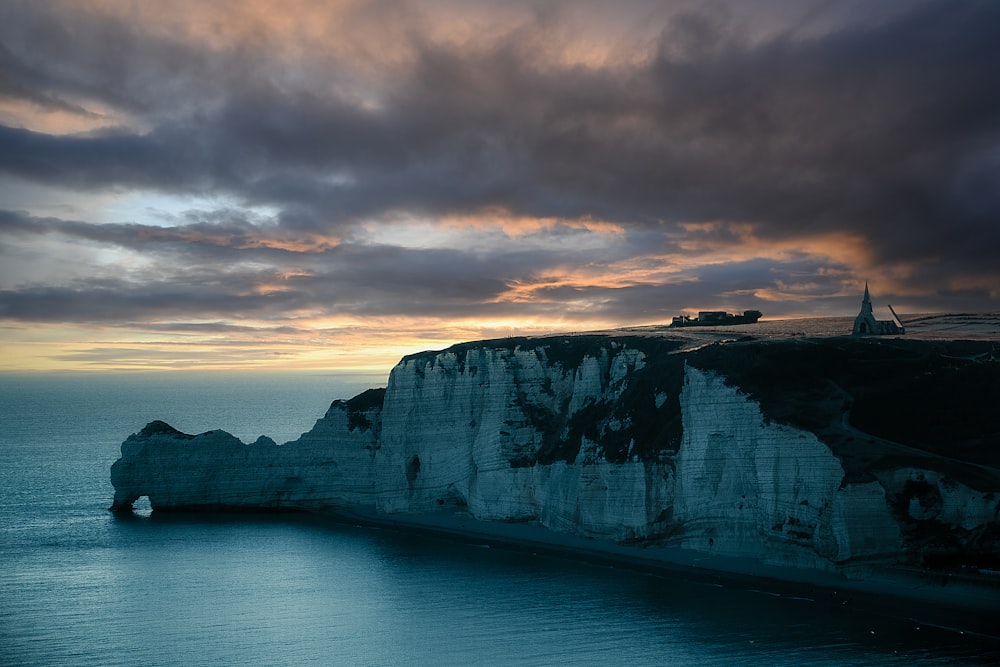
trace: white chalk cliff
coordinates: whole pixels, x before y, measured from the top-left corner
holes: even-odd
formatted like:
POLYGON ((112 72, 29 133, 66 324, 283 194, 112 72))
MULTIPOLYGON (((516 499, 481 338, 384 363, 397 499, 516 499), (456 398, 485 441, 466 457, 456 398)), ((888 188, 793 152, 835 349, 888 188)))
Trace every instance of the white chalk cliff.
POLYGON ((845 472, 844 458, 813 432, 768 418, 760 404, 718 371, 700 367, 676 345, 634 338, 590 337, 468 344, 440 352, 407 357, 392 370, 386 390, 372 390, 349 401, 335 401, 309 433, 281 446, 264 437, 249 445, 220 430, 191 437, 157 421, 127 439, 111 472, 115 493, 113 509, 128 510, 139 496, 148 496, 153 508, 260 508, 329 509, 366 506, 387 513, 427 512, 460 507, 481 520, 535 522, 552 530, 606 540, 666 545, 807 568, 844 569, 866 563, 906 561, 914 527, 926 523, 950 532, 962 549, 975 549, 998 530, 1000 488, 972 488, 943 472, 911 465, 856 476, 845 472))

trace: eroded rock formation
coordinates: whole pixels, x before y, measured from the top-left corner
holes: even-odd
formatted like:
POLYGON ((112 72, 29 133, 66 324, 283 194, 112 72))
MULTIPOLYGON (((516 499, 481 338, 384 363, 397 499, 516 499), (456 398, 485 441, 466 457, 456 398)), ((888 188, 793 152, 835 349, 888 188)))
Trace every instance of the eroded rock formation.
POLYGON ((842 569, 887 562, 994 568, 1000 540, 1000 421, 994 408, 1000 395, 1000 364, 991 345, 833 339, 782 342, 742 341, 685 352, 678 341, 654 337, 575 336, 472 343, 404 358, 392 371, 386 388, 334 403, 309 433, 281 446, 264 437, 249 445, 220 430, 191 437, 157 421, 127 439, 112 470, 116 510, 127 510, 139 496, 148 496, 153 508, 323 508, 372 507, 386 513, 425 512, 462 506, 475 518, 493 521, 534 521, 554 531, 620 542, 640 541, 809 568, 842 569), (945 414, 927 414, 927 392, 960 398, 963 423, 952 428, 937 422, 955 419, 951 398, 942 398, 945 414), (909 399, 922 409, 894 428, 909 399), (950 386, 928 388, 927 374, 950 386))

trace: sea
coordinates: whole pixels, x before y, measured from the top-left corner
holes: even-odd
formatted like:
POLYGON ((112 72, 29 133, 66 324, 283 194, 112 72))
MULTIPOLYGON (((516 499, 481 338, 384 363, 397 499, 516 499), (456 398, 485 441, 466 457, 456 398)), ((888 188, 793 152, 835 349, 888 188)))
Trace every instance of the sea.
POLYGON ((386 383, 383 375, 134 373, 117 375, 67 374, 0 375, 0 665, 145 666, 248 665, 917 665, 1000 664, 1000 638, 943 623, 925 623, 914 604, 866 606, 834 591, 790 593, 759 583, 642 572, 527 551, 339 523, 322 516, 285 514, 163 514, 141 507, 129 518, 109 513, 113 492, 108 474, 124 439, 157 418, 191 434, 222 428, 248 442, 263 434, 283 443, 310 429, 332 401, 386 383))

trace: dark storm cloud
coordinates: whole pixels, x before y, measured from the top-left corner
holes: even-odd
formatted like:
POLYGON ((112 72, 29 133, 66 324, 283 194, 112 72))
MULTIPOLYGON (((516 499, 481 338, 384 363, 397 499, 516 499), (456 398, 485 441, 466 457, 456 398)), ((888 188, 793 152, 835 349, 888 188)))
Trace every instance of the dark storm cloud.
POLYGON ((242 258, 246 261, 269 258, 276 260, 291 255, 300 254, 276 246, 281 239, 273 234, 274 230, 259 225, 239 211, 227 210, 206 212, 190 211, 182 218, 195 221, 171 226, 148 225, 133 223, 112 223, 98 224, 52 217, 35 217, 22 212, 0 209, 0 237, 36 237, 57 234, 74 241, 87 241, 151 253, 172 253, 178 256, 223 262, 242 258))
MULTIPOLYGON (((595 69, 533 62, 533 42, 517 32, 490 50, 468 52, 416 41, 417 57, 406 74, 372 111, 332 93, 288 89, 249 74, 250 67, 231 57, 215 65, 223 97, 218 107, 182 115, 144 134, 52 138, 8 128, 0 137, 5 169, 37 179, 83 186, 132 185, 170 189, 223 189, 276 203, 311 202, 331 221, 403 208, 442 213, 499 205, 527 215, 591 215, 627 221, 658 219, 729 219, 758 221, 779 233, 789 225, 831 228, 879 222, 887 251, 906 238, 906 227, 960 225, 982 232, 980 220, 953 192, 957 179, 994 181, 1000 94, 992 83, 1000 74, 1000 7, 992 2, 928 2, 885 24, 855 27, 804 41, 781 35, 749 44, 738 30, 711 15, 681 14, 665 26, 657 51, 647 63, 595 69), (351 187, 330 187, 329 175, 349 174, 351 187)), ((80 45, 98 76, 88 90, 108 97, 122 80, 135 98, 155 94, 158 75, 168 62, 175 68, 166 81, 204 91, 189 73, 211 61, 205 53, 152 39, 140 42, 125 24, 89 26, 98 36, 80 45), (113 40, 152 69, 141 73, 105 62, 106 45, 95 55, 97 37, 113 40)), ((998 198, 979 190, 972 207, 995 215, 998 198)), ((926 249, 931 239, 914 242, 926 249)))
POLYGON ((95 280, 68 287, 29 287, 0 291, 0 318, 38 322, 104 322, 135 318, 165 319, 198 317, 210 314, 240 315, 251 316, 264 310, 267 302, 275 299, 261 296, 235 295, 230 291, 208 285, 186 284, 152 284, 139 287, 123 282, 99 281, 95 280))
POLYGON ((57 2, 37 3, 30 0, 11 0, 0 5, 0 58, 4 74, 0 79, 0 94, 62 107, 70 96, 98 102, 153 118, 171 116, 179 109, 196 108, 209 102, 217 91, 219 69, 234 73, 250 65, 240 57, 212 58, 207 50, 167 38, 152 39, 123 15, 89 13, 83 6, 64 6, 57 2), (199 101, 192 105, 187 96, 199 101))
POLYGON ((270 270, 257 273, 236 271, 190 275, 190 270, 177 275, 167 275, 140 285, 124 281, 101 279, 79 280, 68 286, 26 286, 0 291, 0 318, 36 322, 116 322, 147 319, 157 321, 183 320, 193 318, 264 318, 290 315, 300 308, 311 314, 474 316, 483 312, 507 315, 524 311, 508 305, 482 306, 482 300, 491 298, 504 289, 504 283, 496 279, 459 274, 458 268, 442 271, 438 262, 429 259, 423 275, 401 270, 393 271, 376 261, 365 271, 363 261, 351 264, 363 268, 357 272, 343 267, 328 273, 282 279, 270 270), (261 292, 256 289, 263 285, 279 285, 281 290, 261 292))
MULTIPOLYGON (((458 216, 499 208, 519 216, 611 219, 637 235, 676 232, 675 223, 718 221, 718 241, 726 240, 726 223, 753 223, 757 235, 773 240, 849 231, 867 239, 876 261, 925 266, 910 282, 933 291, 947 277, 995 275, 1000 236, 1000 2, 918 2, 869 22, 859 18, 811 35, 793 28, 750 34, 738 14, 753 10, 741 2, 722 12, 693 10, 665 18, 658 38, 637 52, 596 65, 566 64, 547 51, 546 28, 572 9, 549 7, 529 23, 480 44, 447 47, 415 31, 407 36, 407 57, 378 72, 367 93, 357 64, 332 57, 291 78, 266 41, 221 51, 175 37, 149 35, 122 19, 48 12, 45 4, 12 4, 4 14, 0 58, 9 71, 1 93, 43 105, 71 107, 70 99, 89 98, 131 114, 135 123, 96 133, 60 136, 0 125, 0 171, 33 181, 88 190, 136 188, 185 194, 224 194, 244 203, 272 205, 280 228, 292 232, 344 231, 359 221, 381 221, 397 215, 458 216)), ((343 245, 308 257, 275 248, 251 248, 261 236, 258 221, 196 221, 166 229, 127 224, 94 226, 52 220, 29 223, 59 233, 156 253, 186 248, 191 262, 275 259, 282 252, 310 274, 286 280, 290 289, 264 296, 251 291, 272 273, 242 275, 228 289, 200 286, 199 297, 182 297, 196 312, 255 313, 321 304, 360 314, 460 314, 499 295, 512 278, 529 278, 548 266, 594 258, 502 249, 486 254, 343 245)), ((44 315, 29 296, 79 317, 114 318, 134 307, 149 314, 171 310, 186 285, 125 289, 117 301, 95 287, 92 296, 57 287, 2 294, 3 313, 44 315)), ((692 301, 772 285, 784 275, 817 270, 817 265, 734 264, 738 278, 704 267, 671 289, 672 305, 692 301)), ((606 292, 632 309, 659 309, 660 286, 638 286, 606 292)), ((581 301, 585 294, 560 288, 550 294, 553 303, 581 301)), ((556 306, 518 304, 522 313, 556 306)), ((495 314, 515 306, 487 305, 495 314)))
MULTIPOLYGON (((322 250, 301 252, 259 245, 269 241, 259 228, 250 233, 247 223, 229 222, 227 226, 198 224, 165 228, 133 224, 96 225, 53 218, 35 218, 18 212, 0 211, 0 239, 60 235, 73 243, 92 240, 108 246, 138 251, 155 263, 143 271, 141 282, 103 277, 75 278, 65 285, 27 284, 0 292, 0 317, 31 321, 110 322, 145 318, 202 317, 268 317, 299 310, 329 314, 383 315, 472 315, 507 290, 509 281, 574 256, 564 251, 506 249, 487 254, 442 248, 413 249, 382 245, 343 244, 322 250)), ((514 306, 498 305, 492 308, 495 313, 515 313, 514 306)))
MULTIPOLYGON (((155 262, 144 269, 140 280, 94 276, 69 280, 64 286, 27 284, 0 292, 0 317, 25 321, 138 322, 144 319, 169 323, 191 318, 276 318, 300 311, 315 315, 474 317, 603 317, 625 321, 665 319, 682 308, 698 308, 709 302, 726 308, 760 308, 772 316, 781 314, 753 294, 777 282, 793 283, 806 276, 815 283, 818 272, 815 258, 802 257, 777 264, 760 259, 692 268, 675 274, 667 285, 638 283, 614 287, 600 284, 549 285, 548 278, 533 279, 563 262, 592 267, 599 275, 607 272, 605 250, 589 250, 504 248, 487 253, 441 248, 414 249, 382 245, 343 244, 319 251, 301 252, 256 246, 262 238, 244 239, 245 226, 213 227, 202 224, 164 228, 130 224, 97 225, 0 211, 0 238, 62 236, 72 243, 87 241, 138 251, 155 262), (504 299, 514 283, 533 288, 529 299, 504 299)), ((837 274, 826 267, 827 278, 812 287, 811 296, 829 297, 838 290, 837 274)), ((223 324, 196 324, 181 331, 196 333, 237 331, 223 324)), ((641 234, 634 244, 641 247, 647 237, 641 234)))
MULTIPOLYGON (((1000 6, 993 2, 931 3, 884 25, 858 27, 803 42, 780 36, 753 45, 709 17, 682 14, 665 27, 658 51, 648 64, 597 69, 534 65, 529 51, 516 36, 488 51, 467 53, 423 43, 408 75, 375 112, 308 91, 290 95, 279 87, 236 85, 218 110, 160 125, 148 133, 56 138, 6 127, 0 134, 0 167, 25 177, 83 187, 122 185, 193 191, 229 190, 254 201, 311 204, 328 223, 400 209, 440 214, 500 206, 525 215, 593 216, 624 221, 722 219, 755 221, 777 236, 788 230, 863 227, 887 258, 919 258, 936 253, 940 239, 957 232, 996 244, 992 222, 1000 208, 996 185, 996 153, 1000 139, 1000 53, 1000 6), (338 175, 349 177, 347 185, 330 183, 338 175)), ((173 61, 202 61, 181 53, 173 61)))
MULTIPOLYGON (((17 236, 38 237, 54 234, 63 235, 71 241, 92 241, 153 255, 165 255, 161 261, 164 267, 175 266, 178 273, 184 274, 194 262, 205 270, 227 275, 228 268, 243 263, 273 263, 275 268, 262 274, 268 281, 281 270, 300 267, 343 283, 378 283, 380 289, 393 290, 423 286, 445 296, 475 287, 476 297, 493 296, 503 289, 502 281, 530 273, 557 262, 574 259, 573 251, 501 248, 489 253, 443 248, 406 248, 388 245, 368 245, 344 243, 330 248, 295 250, 269 246, 280 242, 280 236, 269 236, 268 231, 237 217, 218 223, 201 222, 170 227, 115 223, 97 225, 51 217, 40 218, 0 209, 0 240, 17 236)), ((587 256, 581 252, 576 258, 582 261, 587 256)), ((208 216, 214 219, 227 216, 208 216)))
POLYGON ((17 58, 4 44, 0 43, 0 72, 4 72, 0 79, 0 96, 28 101, 40 107, 54 110, 63 111, 87 117, 97 117, 97 114, 88 111, 80 105, 71 103, 46 93, 43 86, 39 86, 40 80, 44 78, 45 74, 27 66, 17 58))

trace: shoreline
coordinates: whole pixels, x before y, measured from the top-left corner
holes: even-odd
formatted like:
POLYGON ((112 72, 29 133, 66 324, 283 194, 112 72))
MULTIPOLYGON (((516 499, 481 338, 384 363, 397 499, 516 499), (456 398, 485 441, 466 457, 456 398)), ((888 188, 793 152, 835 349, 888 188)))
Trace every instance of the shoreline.
POLYGON ((393 530, 472 544, 479 544, 610 567, 622 567, 642 573, 668 577, 682 577, 701 582, 734 585, 765 594, 909 619, 918 624, 931 625, 963 633, 974 633, 1000 642, 1000 581, 964 579, 948 573, 925 573, 898 567, 875 568, 867 577, 853 579, 836 572, 769 564, 755 559, 714 555, 694 550, 654 545, 624 544, 552 531, 534 522, 479 521, 463 510, 388 514, 366 507, 339 508, 310 511, 314 516, 340 524, 393 530))

